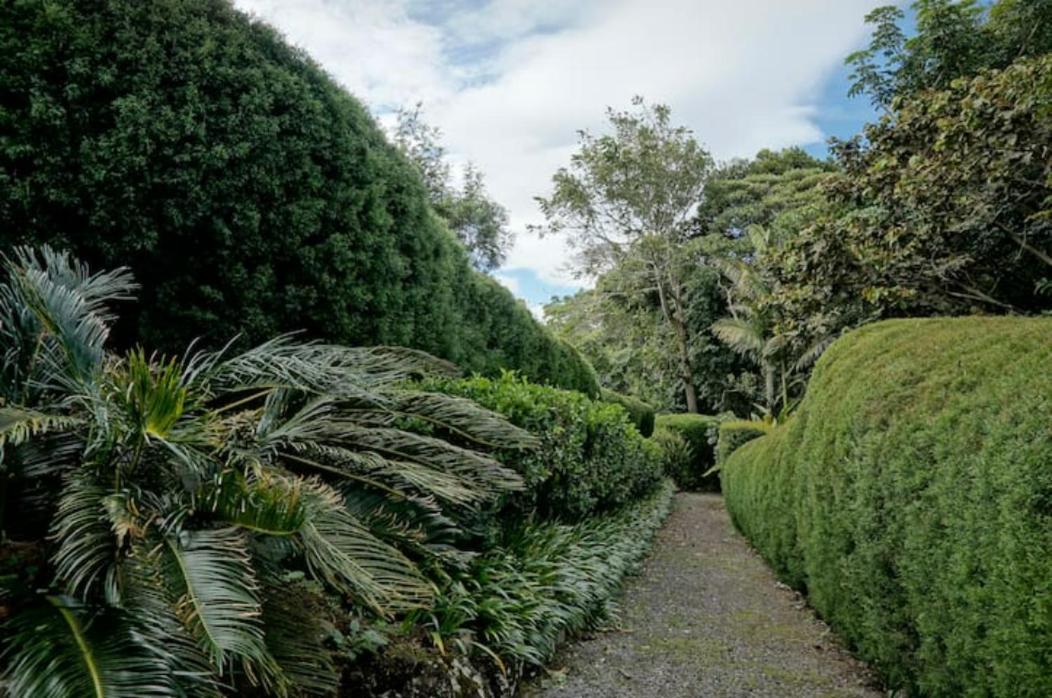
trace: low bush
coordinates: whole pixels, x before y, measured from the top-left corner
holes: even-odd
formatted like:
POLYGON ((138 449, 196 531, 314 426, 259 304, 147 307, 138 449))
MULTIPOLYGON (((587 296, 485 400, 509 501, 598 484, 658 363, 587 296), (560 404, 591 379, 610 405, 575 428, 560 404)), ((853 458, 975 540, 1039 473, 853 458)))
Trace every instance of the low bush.
POLYGON ((668 473, 680 488, 686 490, 719 490, 719 478, 714 475, 705 475, 715 464, 715 453, 713 442, 715 431, 719 424, 718 418, 713 416, 686 413, 657 415, 655 433, 663 444, 670 440, 666 433, 674 433, 681 437, 689 447, 690 457, 688 461, 680 453, 667 460, 668 467, 673 468, 668 473))
POLYGON ((525 492, 511 495, 508 505, 526 515, 573 520, 620 507, 651 491, 662 479, 662 453, 658 444, 641 436, 620 406, 591 401, 584 394, 529 383, 514 374, 506 373, 499 379, 479 377, 460 380, 433 380, 425 388, 468 398, 506 417, 511 423, 534 434, 540 442, 540 447, 529 451, 499 451, 497 458, 517 471, 527 484, 525 492))
POLYGON ((633 423, 642 436, 650 437, 654 431, 655 423, 655 412, 653 407, 634 397, 603 388, 600 393, 600 399, 605 402, 619 405, 625 409, 633 423))
POLYGON ((1052 398, 1052 319, 971 318, 889 321, 865 327, 836 342, 820 360, 799 410, 783 425, 739 448, 722 468, 723 491, 734 522, 787 582, 808 592, 811 603, 869 661, 883 673, 890 688, 931 696, 1052 696, 1052 486, 1052 429, 1048 428, 1052 398))

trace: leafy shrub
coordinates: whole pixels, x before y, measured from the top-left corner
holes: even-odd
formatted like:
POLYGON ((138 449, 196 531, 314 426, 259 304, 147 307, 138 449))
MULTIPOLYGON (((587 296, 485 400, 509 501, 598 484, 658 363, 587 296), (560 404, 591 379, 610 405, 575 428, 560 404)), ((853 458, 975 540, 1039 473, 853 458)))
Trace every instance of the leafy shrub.
POLYGON ((807 591, 814 607, 856 647, 859 654, 883 672, 890 687, 931 696, 1052 696, 1052 556, 1052 432, 1049 428, 1049 407, 1052 403, 1052 319, 982 318, 889 321, 870 325, 837 341, 820 360, 803 403, 788 421, 738 449, 722 468, 723 489, 733 520, 787 582, 807 591))
POLYGON ((691 457, 690 463, 684 466, 680 461, 674 461, 672 465, 679 469, 669 474, 680 488, 686 490, 719 490, 719 478, 712 475, 704 476, 715 464, 715 456, 712 440, 713 432, 719 423, 718 418, 711 416, 685 413, 658 415, 656 419, 656 432, 672 432, 682 437, 689 446, 691 457))
POLYGON ((651 438, 661 449, 663 456, 663 467, 665 474, 675 482, 680 489, 690 489, 695 479, 694 474, 694 454, 688 441, 677 431, 671 429, 657 428, 651 438))
POLYGON ((528 309, 495 281, 474 271, 464 250, 431 209, 418 172, 386 139, 365 108, 300 51, 285 43, 277 32, 233 9, 227 0, 115 0, 54 3, 32 0, 0 4, 0 122, 5 126, 0 151, 0 249, 45 243, 70 251, 96 268, 130 267, 141 284, 140 301, 115 328, 117 346, 143 345, 177 354, 199 336, 206 348, 217 348, 238 332, 244 348, 284 332, 304 330, 307 336, 345 344, 410 346, 427 351, 468 369, 496 375, 502 367, 518 369, 533 380, 597 395, 598 385, 588 362, 535 321, 528 309))
POLYGON ((450 366, 413 350, 294 343, 280 338, 244 352, 201 352, 178 359, 106 352, 111 301, 128 298, 134 289, 126 270, 94 274, 67 256, 46 249, 39 254, 20 249, 6 263, 0 285, 0 395, 0 558, 45 559, 47 563, 0 569, 7 578, 0 599, 4 695, 72 698, 89 695, 219 695, 225 687, 256 685, 262 693, 333 692, 339 679, 326 650, 321 597, 303 579, 365 610, 384 615, 430 605, 434 590, 413 560, 456 558, 457 513, 522 487, 521 477, 478 450, 479 444, 531 445, 533 437, 470 401, 406 388, 406 380, 450 366), (474 450, 402 428, 402 420, 444 424, 474 450))
POLYGON ((624 577, 636 568, 649 549, 652 538, 669 513, 674 486, 667 480, 647 497, 616 512, 571 525, 556 523, 532 523, 511 534, 503 546, 487 552, 474 561, 468 573, 451 580, 439 591, 435 610, 416 615, 443 637, 457 637, 464 646, 479 645, 500 656, 505 664, 524 663, 539 666, 552 657, 558 643, 606 618, 624 577))
POLYGON ((497 458, 517 471, 525 481, 526 491, 514 495, 509 505, 524 514, 536 514, 544 518, 579 519, 600 511, 615 509, 652 490, 660 482, 662 454, 658 445, 641 436, 620 406, 594 402, 582 394, 530 383, 513 374, 506 373, 499 379, 480 377, 462 380, 435 380, 425 384, 425 388, 468 398, 504 416, 513 424, 534 434, 541 445, 529 451, 498 451, 497 458))
POLYGON ((642 436, 649 437, 653 434, 655 423, 655 413, 654 408, 637 398, 603 388, 600 393, 599 397, 602 401, 619 405, 625 409, 633 423, 642 436))

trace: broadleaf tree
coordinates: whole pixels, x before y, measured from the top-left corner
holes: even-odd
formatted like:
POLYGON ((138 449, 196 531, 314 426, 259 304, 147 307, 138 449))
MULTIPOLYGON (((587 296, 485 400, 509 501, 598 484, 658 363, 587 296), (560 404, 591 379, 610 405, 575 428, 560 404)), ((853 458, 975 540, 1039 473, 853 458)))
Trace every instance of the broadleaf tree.
POLYGON ((656 295, 662 319, 672 335, 688 412, 699 411, 691 355, 692 336, 687 320, 686 276, 695 265, 690 244, 691 224, 703 187, 713 167, 713 160, 687 127, 673 125, 669 106, 646 103, 642 97, 635 97, 630 111, 607 110, 611 132, 599 136, 585 130, 578 132, 579 146, 568 167, 560 168, 553 177, 553 192, 547 197, 536 197, 547 222, 536 229, 541 233, 565 235, 575 253, 573 262, 577 275, 592 277, 618 268, 618 285, 611 292, 628 296, 656 295))

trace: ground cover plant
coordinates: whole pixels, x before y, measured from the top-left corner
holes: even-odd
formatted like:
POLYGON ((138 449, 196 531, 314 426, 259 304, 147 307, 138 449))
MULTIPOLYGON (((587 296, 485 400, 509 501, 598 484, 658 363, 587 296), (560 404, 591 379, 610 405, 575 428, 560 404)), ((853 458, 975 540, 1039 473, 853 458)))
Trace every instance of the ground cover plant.
POLYGON ((802 405, 793 417, 764 436, 741 446, 721 468, 723 490, 732 519, 787 583, 807 591, 810 602, 864 657, 882 671, 890 686, 922 695, 1044 696, 1052 692, 1048 661, 1052 648, 1052 516, 1050 509, 1052 442, 1047 410, 1052 401, 1050 318, 976 318, 886 321, 857 330, 832 346, 819 364, 802 405))

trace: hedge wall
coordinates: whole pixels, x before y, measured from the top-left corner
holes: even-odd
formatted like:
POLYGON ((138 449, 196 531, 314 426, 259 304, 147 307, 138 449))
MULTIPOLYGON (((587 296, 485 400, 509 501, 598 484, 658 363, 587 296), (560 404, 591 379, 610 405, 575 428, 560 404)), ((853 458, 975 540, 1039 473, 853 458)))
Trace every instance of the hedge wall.
POLYGON ((572 349, 554 339, 508 291, 474 271, 464 250, 430 208, 417 171, 388 142, 367 111, 302 52, 288 45, 273 29, 234 10, 227 0, 28 0, 0 4, 0 221, 0 250, 22 243, 66 248, 95 268, 130 266, 142 286, 139 305, 127 308, 114 336, 120 346, 142 345, 179 352, 196 336, 215 347, 240 332, 246 345, 292 330, 345 344, 392 344, 421 348, 474 370, 518 369, 535 380, 597 394, 599 388, 589 365, 572 349))
POLYGON ((719 417, 687 413, 658 415, 656 419, 655 436, 659 441, 666 440, 664 434, 670 432, 678 435, 689 445, 689 458, 685 459, 681 458, 670 461, 674 468, 667 473, 676 483, 679 488, 686 490, 719 490, 719 478, 715 475, 704 477, 705 473, 715 465, 715 450, 711 438, 715 429, 719 424, 719 417))
POLYGON ((653 490, 663 479, 663 452, 658 444, 641 436, 621 406, 592 401, 581 393, 533 384, 507 372, 499 380, 480 377, 461 380, 434 380, 427 383, 426 388, 468 398, 507 417, 510 422, 537 435, 541 446, 529 451, 508 451, 497 454, 500 460, 520 473, 526 482, 526 491, 514 496, 508 506, 524 515, 577 521, 602 511, 614 510, 653 490))
POLYGON ((860 655, 882 671, 891 687, 931 696, 1052 696, 1052 370, 1052 319, 970 318, 887 321, 863 328, 836 342, 820 361, 799 411, 784 425, 736 450, 722 469, 723 489, 733 520, 788 583, 807 591, 814 607, 854 645, 860 655))
POLYGON ((647 437, 651 436, 655 427, 655 409, 637 398, 604 388, 602 388, 599 397, 602 401, 613 404, 617 404, 623 407, 642 436, 647 437))

